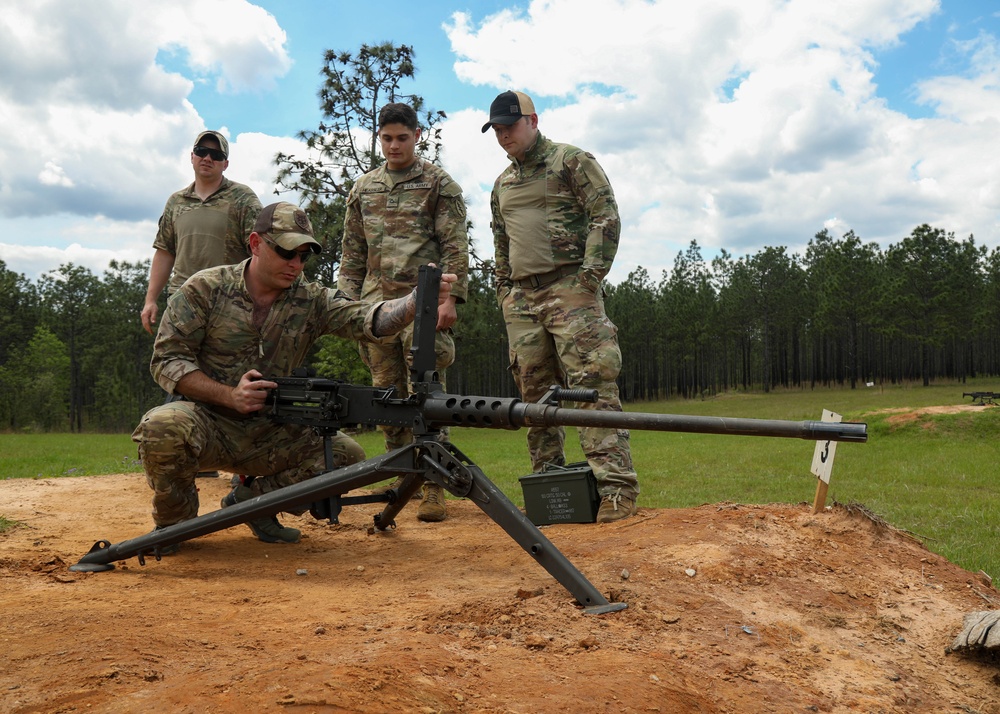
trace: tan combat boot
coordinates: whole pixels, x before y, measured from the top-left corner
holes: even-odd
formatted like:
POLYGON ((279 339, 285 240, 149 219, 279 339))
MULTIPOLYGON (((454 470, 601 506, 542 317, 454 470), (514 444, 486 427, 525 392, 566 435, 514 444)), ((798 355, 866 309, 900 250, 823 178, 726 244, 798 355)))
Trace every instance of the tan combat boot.
POLYGON ((637 509, 634 497, 623 495, 620 489, 613 494, 607 494, 602 497, 596 520, 597 523, 609 523, 619 521, 637 514, 637 509))
POLYGON ((445 520, 446 516, 444 491, 442 487, 429 481, 424 483, 423 487, 423 496, 418 511, 417 516, 418 520, 429 522, 439 522, 445 520))

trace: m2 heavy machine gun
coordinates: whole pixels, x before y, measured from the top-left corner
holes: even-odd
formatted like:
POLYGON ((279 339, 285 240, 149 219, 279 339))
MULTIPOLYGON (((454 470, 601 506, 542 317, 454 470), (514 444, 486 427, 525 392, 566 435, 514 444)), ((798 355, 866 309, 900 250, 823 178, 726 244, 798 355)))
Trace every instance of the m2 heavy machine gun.
POLYGON ((385 508, 374 517, 373 532, 395 527, 395 518, 426 479, 477 505, 571 594, 587 613, 598 614, 625 609, 626 603, 610 603, 474 463, 453 444, 438 441, 442 426, 511 429, 527 426, 594 426, 614 428, 796 438, 819 441, 865 442, 868 438, 865 423, 803 422, 587 410, 560 407, 561 401, 596 401, 594 390, 568 390, 554 387, 537 403, 526 403, 516 398, 447 394, 435 370, 434 343, 440 270, 429 266, 420 268, 411 373, 412 394, 402 399, 394 389, 355 385, 303 375, 271 378, 278 385, 268 397, 268 414, 275 422, 300 424, 325 438, 327 471, 308 480, 114 545, 102 539, 70 570, 97 571, 114 569, 114 561, 151 555, 158 560, 163 547, 285 511, 309 510, 314 517, 336 523, 344 505, 385 501, 385 508), (334 471, 330 436, 341 428, 377 425, 408 426, 415 433, 412 444, 334 471), (400 484, 382 494, 350 495, 353 490, 399 476, 400 484))

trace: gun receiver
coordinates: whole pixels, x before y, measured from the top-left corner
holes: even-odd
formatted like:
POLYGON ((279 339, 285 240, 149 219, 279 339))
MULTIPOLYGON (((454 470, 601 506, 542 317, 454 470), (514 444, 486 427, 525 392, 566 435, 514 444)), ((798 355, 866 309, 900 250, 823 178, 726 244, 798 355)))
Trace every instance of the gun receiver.
POLYGON ((262 517, 308 507, 314 517, 336 523, 344 505, 383 502, 387 505, 374 519, 373 531, 395 527, 395 516, 407 505, 424 480, 432 481, 457 496, 471 500, 575 597, 586 613, 599 614, 625 609, 626 603, 610 603, 472 461, 453 445, 437 440, 443 427, 517 429, 526 426, 595 426, 612 428, 796 438, 820 441, 867 441, 865 423, 803 422, 587 410, 559 406, 561 402, 596 402, 595 390, 553 388, 537 403, 524 403, 520 399, 447 394, 437 377, 434 348, 440 269, 423 266, 418 280, 411 374, 412 395, 401 398, 393 388, 369 387, 309 376, 304 370, 288 377, 270 378, 278 384, 267 399, 268 416, 276 422, 297 424, 313 429, 325 439, 327 472, 288 487, 116 544, 101 539, 71 570, 96 571, 113 569, 113 561, 137 556, 142 565, 147 554, 159 560, 161 548, 262 517), (378 425, 412 427, 414 443, 345 468, 334 470, 330 437, 341 428, 378 425), (399 476, 402 484, 380 495, 345 496, 353 490, 399 476))

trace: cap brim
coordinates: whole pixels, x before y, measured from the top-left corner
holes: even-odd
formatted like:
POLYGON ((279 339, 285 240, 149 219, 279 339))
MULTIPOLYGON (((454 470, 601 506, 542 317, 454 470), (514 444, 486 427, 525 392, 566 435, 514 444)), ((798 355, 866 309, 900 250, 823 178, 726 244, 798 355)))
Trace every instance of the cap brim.
POLYGON ((304 245, 308 245, 312 252, 317 254, 322 252, 322 245, 309 235, 296 233, 283 233, 276 237, 271 237, 275 244, 287 250, 295 250, 304 245))
POLYGON ((492 119, 482 126, 482 133, 486 133, 493 125, 497 124, 507 126, 514 124, 524 116, 503 116, 492 119))

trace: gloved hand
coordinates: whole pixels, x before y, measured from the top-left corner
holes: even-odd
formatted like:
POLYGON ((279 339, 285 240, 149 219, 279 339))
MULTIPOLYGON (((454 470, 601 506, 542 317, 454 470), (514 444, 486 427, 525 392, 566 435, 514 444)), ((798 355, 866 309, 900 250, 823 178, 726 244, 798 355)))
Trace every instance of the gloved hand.
POLYGON ((978 611, 965 615, 962 632, 958 635, 950 647, 949 651, 975 648, 1000 649, 1000 609, 991 611, 978 611))

